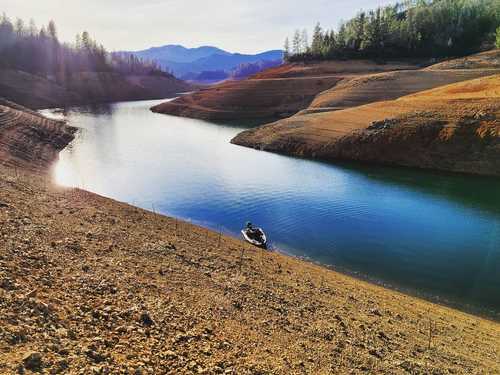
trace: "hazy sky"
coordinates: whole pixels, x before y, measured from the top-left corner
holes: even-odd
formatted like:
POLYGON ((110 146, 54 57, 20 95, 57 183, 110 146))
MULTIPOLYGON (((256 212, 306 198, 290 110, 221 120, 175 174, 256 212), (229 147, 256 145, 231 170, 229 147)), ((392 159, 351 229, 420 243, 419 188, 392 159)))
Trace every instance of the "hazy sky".
POLYGON ((318 20, 325 27, 336 27, 341 19, 347 19, 361 9, 370 9, 379 5, 394 3, 393 0, 214 0, 25 0, 0 0, 0 12, 5 11, 11 18, 20 17, 26 20, 33 17, 37 24, 45 24, 51 19, 55 20, 62 40, 73 41, 76 33, 87 30, 109 50, 135 50, 167 44, 182 44, 189 47, 204 45, 214 45, 233 52, 256 52, 264 50, 282 48, 285 37, 292 34, 295 28, 307 27, 310 31, 318 20))

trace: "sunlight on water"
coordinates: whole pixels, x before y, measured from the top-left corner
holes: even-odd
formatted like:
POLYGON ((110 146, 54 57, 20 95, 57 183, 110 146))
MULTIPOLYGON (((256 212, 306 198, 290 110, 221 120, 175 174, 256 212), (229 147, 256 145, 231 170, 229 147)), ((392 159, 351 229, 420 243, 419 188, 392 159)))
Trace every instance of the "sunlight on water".
POLYGON ((56 183, 62 186, 67 187, 80 187, 83 185, 78 180, 78 176, 81 175, 79 171, 72 167, 71 160, 66 153, 61 153, 59 160, 54 169, 54 179, 56 183))
POLYGON ((54 179, 61 185, 79 187, 148 209, 154 205, 156 210, 235 235, 247 219, 265 228, 272 243, 281 250, 389 283, 459 301, 500 309, 500 297, 497 292, 500 285, 500 180, 486 179, 409 170, 363 166, 329 165, 252 150, 229 144, 230 139, 242 130, 242 126, 219 125, 206 122, 151 113, 148 108, 158 102, 135 102, 88 108, 76 108, 64 114, 71 125, 81 128, 74 142, 62 152, 54 171, 54 179))

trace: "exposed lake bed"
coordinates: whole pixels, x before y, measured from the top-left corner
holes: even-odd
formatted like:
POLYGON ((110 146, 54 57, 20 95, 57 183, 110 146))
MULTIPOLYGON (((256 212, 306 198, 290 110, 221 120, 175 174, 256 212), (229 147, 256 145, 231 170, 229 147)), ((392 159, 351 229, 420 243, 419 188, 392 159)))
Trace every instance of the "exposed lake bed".
POLYGON ((265 228, 274 247, 292 255, 305 258, 349 273, 467 309, 485 309, 491 312, 498 312, 500 305, 496 291, 500 283, 499 268, 500 230, 500 182, 493 178, 483 178, 408 169, 342 164, 330 165, 251 150, 230 144, 229 140, 245 128, 150 113, 149 108, 157 102, 117 103, 94 108, 74 108, 65 113, 69 124, 81 129, 75 140, 61 155, 54 172, 56 181, 64 185, 75 186, 150 210, 177 217, 216 230, 237 236, 245 221, 250 220, 265 228))

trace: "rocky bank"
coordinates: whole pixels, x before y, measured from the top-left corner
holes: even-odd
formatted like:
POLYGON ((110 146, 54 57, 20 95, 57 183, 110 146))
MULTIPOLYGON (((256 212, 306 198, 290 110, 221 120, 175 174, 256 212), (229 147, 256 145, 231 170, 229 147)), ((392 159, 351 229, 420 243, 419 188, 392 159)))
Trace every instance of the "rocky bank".
MULTIPOLYGON (((231 141, 236 144, 286 154, 329 161, 347 160, 486 175, 500 176, 500 79, 499 70, 494 67, 490 69, 467 69, 449 70, 429 69, 418 71, 405 71, 368 75, 342 81, 333 88, 317 96, 309 108, 287 119, 242 132, 231 141)), ((481 56, 491 57, 490 53, 481 56)))
POLYGON ((33 170, 46 170, 53 162, 57 157, 58 153, 67 146, 67 144, 73 140, 73 135, 76 129, 68 126, 63 122, 48 119, 29 109, 4 99, 0 98, 0 164, 33 170))

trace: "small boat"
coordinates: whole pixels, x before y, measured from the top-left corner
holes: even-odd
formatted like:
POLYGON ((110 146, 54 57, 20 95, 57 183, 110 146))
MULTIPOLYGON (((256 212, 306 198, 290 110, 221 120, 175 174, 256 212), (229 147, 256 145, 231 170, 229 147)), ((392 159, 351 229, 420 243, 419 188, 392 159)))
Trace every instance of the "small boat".
POLYGON ((241 232, 245 240, 251 244, 258 247, 265 249, 267 249, 267 238, 264 232, 261 228, 255 227, 253 227, 249 222, 246 227, 241 232))

